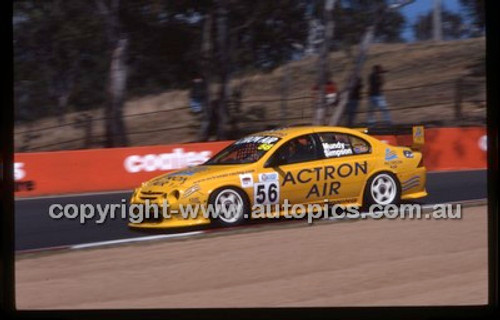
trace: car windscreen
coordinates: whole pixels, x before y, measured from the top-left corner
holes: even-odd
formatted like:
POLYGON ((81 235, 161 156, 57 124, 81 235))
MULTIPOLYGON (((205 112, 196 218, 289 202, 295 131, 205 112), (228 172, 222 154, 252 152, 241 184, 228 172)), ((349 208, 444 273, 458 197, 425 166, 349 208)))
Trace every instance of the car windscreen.
POLYGON ((261 135, 251 135, 238 140, 224 149, 209 160, 205 164, 213 165, 216 164, 239 164, 252 163, 257 161, 265 154, 274 147, 274 145, 281 139, 277 137, 261 135))

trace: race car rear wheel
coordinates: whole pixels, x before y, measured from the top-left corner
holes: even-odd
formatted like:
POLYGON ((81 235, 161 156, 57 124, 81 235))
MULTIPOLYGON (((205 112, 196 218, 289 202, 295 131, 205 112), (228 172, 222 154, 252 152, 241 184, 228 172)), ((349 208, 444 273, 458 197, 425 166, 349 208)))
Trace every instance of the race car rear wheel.
POLYGON ((212 193, 208 202, 213 205, 216 212, 215 222, 223 226, 234 226, 242 223, 248 219, 249 207, 249 202, 245 193, 239 189, 227 187, 228 188, 221 188, 212 193))
POLYGON ((365 203, 369 205, 374 204, 385 205, 398 203, 400 199, 400 189, 399 184, 396 178, 393 174, 384 172, 385 173, 380 173, 370 178, 367 184, 367 189, 365 193, 365 203))

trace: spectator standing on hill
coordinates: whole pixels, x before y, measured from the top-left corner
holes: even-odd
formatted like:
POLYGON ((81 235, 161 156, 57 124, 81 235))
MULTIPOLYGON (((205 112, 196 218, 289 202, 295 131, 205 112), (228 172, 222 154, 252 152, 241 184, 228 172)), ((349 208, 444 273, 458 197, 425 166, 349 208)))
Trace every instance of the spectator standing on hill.
POLYGON ((391 125, 391 118, 387 107, 387 103, 385 97, 383 93, 383 83, 384 85, 383 73, 386 73, 387 71, 383 69, 381 65, 375 65, 369 77, 369 109, 367 123, 368 121, 368 126, 373 126, 375 123, 375 119, 373 113, 375 109, 379 109, 383 114, 382 114, 384 121, 387 125, 391 125))
POLYGON ((205 84, 204 80, 200 77, 195 77, 192 82, 192 86, 190 94, 190 106, 191 112, 196 113, 200 113, 203 109, 203 104, 205 97, 205 84))
POLYGON ((347 105, 347 125, 348 127, 352 127, 354 123, 354 121, 361 97, 361 92, 363 87, 362 80, 360 77, 356 77, 355 82, 349 93, 349 99, 347 105))
POLYGON ((209 141, 211 136, 217 134, 218 124, 219 126, 218 119, 218 110, 220 101, 219 99, 215 99, 211 101, 211 105, 204 109, 204 116, 201 123, 199 136, 198 139, 200 142, 204 142, 209 141))
MULTIPOLYGON (((331 106, 335 104, 337 100, 337 85, 333 80, 329 79, 325 84, 325 90, 326 102, 327 106, 331 106)), ((321 103, 320 102, 321 96, 320 87, 317 83, 316 85, 314 85, 312 89, 314 98, 317 104, 321 103)))

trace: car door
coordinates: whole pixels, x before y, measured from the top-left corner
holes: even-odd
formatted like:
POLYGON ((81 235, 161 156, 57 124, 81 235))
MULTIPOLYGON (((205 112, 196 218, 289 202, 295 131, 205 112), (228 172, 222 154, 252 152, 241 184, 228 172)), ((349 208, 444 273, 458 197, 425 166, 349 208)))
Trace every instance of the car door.
POLYGON ((318 135, 324 153, 324 157, 325 172, 329 172, 325 176, 325 184, 330 185, 334 184, 334 187, 329 188, 334 191, 328 195, 331 201, 341 203, 353 203, 357 201, 361 195, 363 188, 365 182, 371 169, 369 167, 372 150, 371 145, 366 141, 356 136, 344 133, 334 132, 320 132, 318 135))
MULTIPOLYGON (((279 180, 279 192, 280 196, 279 203, 283 204, 286 198, 290 204, 319 202, 323 199, 317 191, 325 178, 322 172, 324 156, 318 138, 313 134, 307 134, 292 139, 281 146, 274 153, 269 159, 263 171, 259 176, 259 180, 269 180, 270 178, 279 180)), ((264 193, 256 194, 255 202, 258 203, 264 199, 264 193)), ((262 190, 266 187, 260 187, 262 190)))

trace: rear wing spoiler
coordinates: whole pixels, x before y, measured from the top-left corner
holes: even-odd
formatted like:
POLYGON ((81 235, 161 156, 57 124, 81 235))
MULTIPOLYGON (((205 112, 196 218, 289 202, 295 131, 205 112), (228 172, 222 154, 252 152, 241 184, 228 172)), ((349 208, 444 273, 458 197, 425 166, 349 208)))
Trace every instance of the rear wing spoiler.
POLYGON ((354 128, 356 130, 369 135, 412 135, 412 142, 411 149, 416 150, 420 150, 424 144, 425 140, 424 133, 424 126, 421 125, 417 126, 412 126, 385 128, 354 128))

